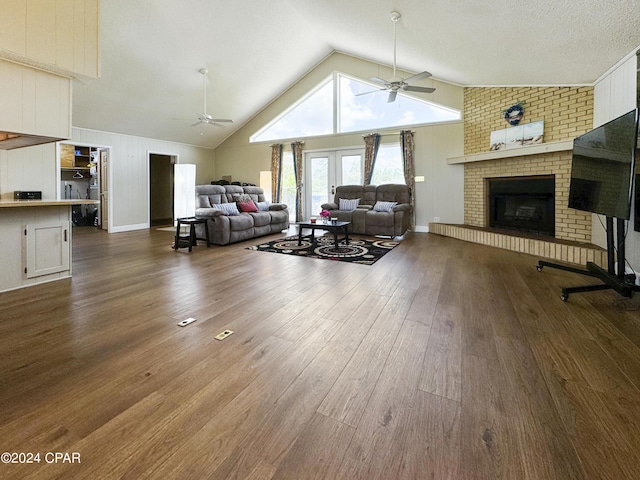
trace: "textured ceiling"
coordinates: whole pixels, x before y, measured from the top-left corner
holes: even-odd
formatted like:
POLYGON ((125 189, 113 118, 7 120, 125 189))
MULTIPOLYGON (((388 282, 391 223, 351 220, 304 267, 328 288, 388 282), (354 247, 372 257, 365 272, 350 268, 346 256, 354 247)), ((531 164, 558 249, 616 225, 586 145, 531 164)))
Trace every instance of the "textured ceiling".
POLYGON ((334 50, 389 66, 393 60, 393 26, 389 13, 395 9, 403 15, 397 25, 398 67, 413 72, 428 70, 438 79, 462 85, 551 85, 590 84, 640 45, 640 0, 581 0, 516 2, 508 0, 474 2, 458 0, 269 0, 191 0, 183 2, 172 0, 105 0, 100 3, 100 45, 101 77, 96 80, 74 80, 73 126, 175 141, 214 148, 334 50), (202 111, 202 77, 197 71, 204 66, 209 70, 207 111, 215 117, 234 119, 234 125, 189 127, 202 111))

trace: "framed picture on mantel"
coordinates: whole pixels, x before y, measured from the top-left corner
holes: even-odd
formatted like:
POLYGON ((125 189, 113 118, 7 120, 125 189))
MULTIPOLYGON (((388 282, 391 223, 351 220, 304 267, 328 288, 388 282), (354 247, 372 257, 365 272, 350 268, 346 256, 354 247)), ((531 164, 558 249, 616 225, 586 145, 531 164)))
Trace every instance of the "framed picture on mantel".
POLYGON ((530 145, 543 143, 544 121, 537 121, 491 132, 490 137, 490 151, 518 148, 530 145))

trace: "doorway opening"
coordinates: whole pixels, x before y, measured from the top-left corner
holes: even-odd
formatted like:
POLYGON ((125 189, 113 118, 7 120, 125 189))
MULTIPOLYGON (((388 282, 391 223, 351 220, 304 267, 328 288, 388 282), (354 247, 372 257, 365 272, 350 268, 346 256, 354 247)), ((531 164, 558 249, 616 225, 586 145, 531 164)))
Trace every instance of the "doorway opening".
POLYGON ((110 147, 78 143, 64 143, 60 142, 57 152, 59 168, 57 197, 61 199, 76 199, 99 200, 99 205, 72 205, 72 219, 74 227, 90 226, 109 231, 109 167, 110 147))
POLYGON ((161 227, 172 226, 174 221, 173 215, 174 203, 174 173, 173 168, 175 163, 177 163, 177 155, 154 153, 149 152, 148 156, 149 166, 149 223, 150 227, 161 227))

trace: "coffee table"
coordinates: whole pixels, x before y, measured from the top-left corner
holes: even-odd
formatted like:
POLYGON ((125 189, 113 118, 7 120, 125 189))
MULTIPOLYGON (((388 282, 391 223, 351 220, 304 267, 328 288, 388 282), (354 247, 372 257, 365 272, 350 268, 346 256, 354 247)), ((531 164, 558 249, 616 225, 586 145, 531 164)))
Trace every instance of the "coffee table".
POLYGON ((324 230, 333 233, 335 249, 339 247, 340 242, 344 241, 346 245, 349 245, 348 225, 352 222, 340 221, 326 223, 320 222, 315 223, 307 222, 299 222, 298 227, 299 232, 298 235, 298 245, 301 245, 303 236, 302 231, 304 229, 311 229, 311 241, 313 247, 316 243, 314 233, 316 229, 324 230), (339 239, 337 234, 341 232, 344 234, 344 237, 339 239))

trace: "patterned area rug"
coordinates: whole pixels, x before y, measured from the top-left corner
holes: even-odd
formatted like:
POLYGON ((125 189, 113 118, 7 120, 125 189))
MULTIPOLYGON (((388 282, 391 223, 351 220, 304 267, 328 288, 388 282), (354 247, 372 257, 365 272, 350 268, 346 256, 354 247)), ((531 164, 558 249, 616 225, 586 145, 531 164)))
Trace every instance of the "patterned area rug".
POLYGON ((341 242, 336 250, 332 235, 316 237, 316 246, 312 248, 311 241, 304 237, 299 247, 297 235, 295 235, 246 248, 251 250, 278 253, 320 259, 325 259, 350 262, 367 265, 372 265, 399 244, 399 242, 385 239, 373 239, 351 238, 348 246, 341 242))

